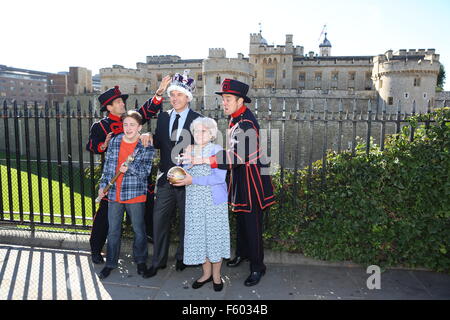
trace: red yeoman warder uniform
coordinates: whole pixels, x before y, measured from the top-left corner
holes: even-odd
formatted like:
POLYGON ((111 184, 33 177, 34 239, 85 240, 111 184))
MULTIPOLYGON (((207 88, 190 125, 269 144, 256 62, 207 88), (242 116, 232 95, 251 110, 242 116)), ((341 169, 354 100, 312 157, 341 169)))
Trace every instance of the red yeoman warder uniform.
MULTIPOLYGON (((108 134, 112 132, 114 136, 123 132, 123 125, 120 117, 110 114, 91 125, 89 139, 86 145, 87 150, 96 154, 106 153, 107 149, 103 150, 101 148, 105 141, 108 134)), ((93 255, 99 256, 106 241, 108 230, 108 202, 105 198, 101 200, 100 205, 94 217, 90 240, 91 251, 93 255)), ((137 111, 141 114, 144 123, 152 118, 156 118, 162 106, 163 97, 159 98, 155 95, 144 103, 137 111)), ((153 228, 152 215, 154 200, 154 184, 149 176, 145 218, 147 230, 147 235, 151 237, 153 228)), ((98 98, 101 104, 101 112, 107 111, 106 105, 118 98, 122 98, 125 102, 129 95, 121 94, 118 86, 104 92, 98 98)))
MULTIPOLYGON (((244 105, 231 116, 227 138, 227 149, 210 158, 211 167, 229 170, 228 183, 229 202, 237 219, 237 236, 236 257, 250 258, 250 272, 264 273, 266 268, 263 262, 264 257, 262 236, 263 218, 263 211, 275 203, 273 187, 269 173, 269 165, 260 147, 259 124, 250 109, 244 105)), ((216 94, 232 94, 244 98, 244 102, 252 102, 246 95, 248 90, 247 85, 236 80, 225 79, 222 85, 222 91, 216 94)))

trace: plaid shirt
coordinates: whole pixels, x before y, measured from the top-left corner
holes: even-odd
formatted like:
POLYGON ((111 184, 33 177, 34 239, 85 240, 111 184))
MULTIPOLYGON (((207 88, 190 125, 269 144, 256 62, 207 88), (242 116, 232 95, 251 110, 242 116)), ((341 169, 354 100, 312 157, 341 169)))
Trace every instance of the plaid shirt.
MULTIPOLYGON (((121 201, 129 200, 142 195, 145 195, 147 191, 147 179, 151 172, 152 162, 154 154, 154 150, 153 146, 143 147, 141 141, 138 141, 135 151, 135 160, 128 165, 128 169, 125 173, 122 180, 120 197, 121 201)), ((114 137, 110 142, 108 147, 102 176, 100 182, 100 188, 104 189, 115 175, 117 171, 118 160, 121 142, 124 135, 123 133, 114 137)), ((115 201, 116 197, 116 183, 109 190, 107 195, 108 199, 115 201)))

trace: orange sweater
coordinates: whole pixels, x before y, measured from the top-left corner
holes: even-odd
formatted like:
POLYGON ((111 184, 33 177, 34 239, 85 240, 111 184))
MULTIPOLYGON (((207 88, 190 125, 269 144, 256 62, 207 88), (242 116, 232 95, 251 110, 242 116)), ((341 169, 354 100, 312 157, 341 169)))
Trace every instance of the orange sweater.
MULTIPOLYGON (((118 172, 121 165, 127 160, 128 156, 132 155, 136 146, 138 142, 137 140, 135 143, 128 143, 123 140, 121 142, 118 160, 117 168, 116 173, 118 172)), ((146 202, 146 195, 139 196, 125 201, 121 201, 120 198, 121 186, 123 179, 124 175, 122 173, 116 181, 116 201, 120 203, 137 203, 146 202)))

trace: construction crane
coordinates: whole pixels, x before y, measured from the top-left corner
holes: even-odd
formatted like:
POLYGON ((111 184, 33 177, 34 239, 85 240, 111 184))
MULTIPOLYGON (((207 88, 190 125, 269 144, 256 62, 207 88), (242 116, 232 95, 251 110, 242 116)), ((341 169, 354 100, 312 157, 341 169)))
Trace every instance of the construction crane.
POLYGON ((318 41, 320 41, 322 36, 326 31, 326 23, 323 27, 319 37, 318 41))

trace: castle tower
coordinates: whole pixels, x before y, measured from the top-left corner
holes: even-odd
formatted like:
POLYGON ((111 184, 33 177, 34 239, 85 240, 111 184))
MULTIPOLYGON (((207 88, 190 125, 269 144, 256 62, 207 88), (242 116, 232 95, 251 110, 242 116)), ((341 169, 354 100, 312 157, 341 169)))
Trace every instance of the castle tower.
POLYGON ((234 79, 246 83, 251 84, 253 70, 253 66, 249 63, 248 59, 245 59, 243 54, 238 54, 237 58, 227 58, 225 49, 221 48, 210 48, 208 58, 202 61, 202 72, 204 84, 204 104, 206 109, 214 109, 216 106, 216 100, 220 105, 221 98, 213 92, 220 91, 222 82, 226 78, 234 79))
POLYGON ((331 56, 331 50, 332 46, 330 42, 327 38, 327 33, 325 33, 325 37, 323 42, 319 45, 320 52, 320 56, 326 57, 327 56, 331 56))
POLYGON ((386 104, 388 110, 395 110, 400 102, 402 112, 412 112, 414 100, 416 103, 416 112, 427 112, 428 101, 434 104, 436 84, 440 67, 439 56, 434 49, 420 49, 418 50, 413 49, 409 50, 400 50, 394 53, 391 49, 383 55, 374 56, 374 64, 372 74, 372 78, 379 96, 380 102, 386 104))

